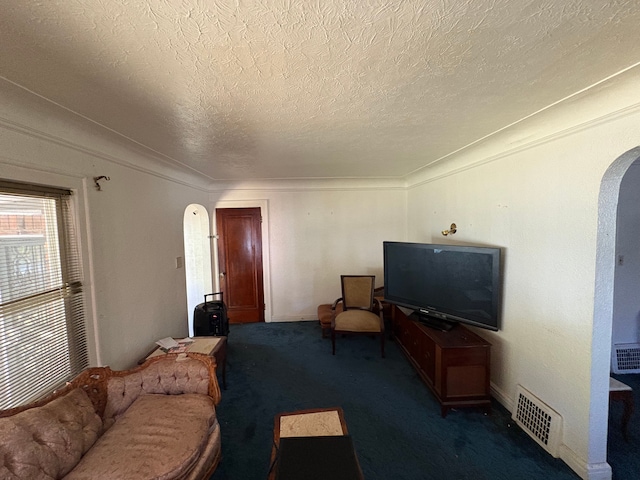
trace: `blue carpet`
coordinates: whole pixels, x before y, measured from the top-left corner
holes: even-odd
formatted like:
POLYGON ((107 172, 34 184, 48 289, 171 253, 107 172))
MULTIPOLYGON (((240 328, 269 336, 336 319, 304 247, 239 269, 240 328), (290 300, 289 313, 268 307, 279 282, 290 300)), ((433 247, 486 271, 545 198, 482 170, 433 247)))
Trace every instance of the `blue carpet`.
POLYGON ((272 444, 274 416, 278 413, 304 409, 339 406, 343 408, 349 432, 352 438, 366 480, 456 479, 461 480, 557 480, 578 478, 562 460, 552 458, 511 420, 509 412, 495 401, 491 416, 474 409, 452 410, 445 419, 440 417, 440 406, 393 341, 386 342, 386 359, 380 357, 378 341, 367 337, 346 337, 337 339, 336 356, 331 356, 331 340, 321 338, 318 322, 232 324, 228 343, 227 390, 223 391, 218 417, 222 430, 222 461, 211 480, 266 480, 272 444))

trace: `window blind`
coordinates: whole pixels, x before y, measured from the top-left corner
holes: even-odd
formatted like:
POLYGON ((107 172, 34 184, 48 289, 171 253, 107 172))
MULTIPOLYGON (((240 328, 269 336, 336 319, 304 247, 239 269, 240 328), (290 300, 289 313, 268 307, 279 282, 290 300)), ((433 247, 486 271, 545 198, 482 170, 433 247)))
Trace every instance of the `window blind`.
POLYGON ((81 264, 76 240, 71 192, 43 186, 16 184, 0 181, 0 409, 11 408, 35 400, 72 378, 88 366, 88 360, 84 322, 81 264))

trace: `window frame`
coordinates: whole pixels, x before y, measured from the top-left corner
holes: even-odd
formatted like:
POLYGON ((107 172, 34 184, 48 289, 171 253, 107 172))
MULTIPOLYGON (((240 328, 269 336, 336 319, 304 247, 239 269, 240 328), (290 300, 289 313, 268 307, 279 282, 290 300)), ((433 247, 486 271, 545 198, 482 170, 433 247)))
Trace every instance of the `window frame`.
MULTIPOLYGON (((0 297, 0 321, 4 321, 9 315, 19 311, 25 316, 34 315, 38 302, 62 302, 64 314, 52 328, 64 329, 66 336, 65 344, 68 366, 66 370, 55 369, 56 378, 48 378, 39 375, 37 380, 28 374, 29 388, 22 386, 19 395, 0 392, 0 409, 14 408, 38 399, 63 385, 89 366, 89 356, 87 336, 81 255, 78 242, 74 196, 73 190, 29 183, 10 181, 0 179, 0 194, 34 198, 53 199, 55 203, 55 225, 57 240, 56 246, 59 257, 59 267, 60 283, 57 287, 49 288, 3 303, 0 297)), ((0 366, 6 376, 9 384, 15 381, 9 361, 14 358, 6 354, 0 366)), ((0 284, 7 286, 9 281, 7 277, 0 279, 0 284)), ((4 324, 15 327, 19 322, 4 324)), ((40 277, 44 278, 48 274, 42 273, 40 277)), ((63 358, 64 354, 55 358, 63 358)), ((40 373, 53 373, 49 371, 40 373)))

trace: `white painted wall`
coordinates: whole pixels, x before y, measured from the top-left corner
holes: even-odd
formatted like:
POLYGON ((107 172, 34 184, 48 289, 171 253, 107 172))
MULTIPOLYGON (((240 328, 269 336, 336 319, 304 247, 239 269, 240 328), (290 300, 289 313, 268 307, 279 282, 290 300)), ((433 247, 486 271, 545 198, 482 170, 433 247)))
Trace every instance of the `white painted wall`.
MULTIPOLYGON (((491 377, 494 394, 511 410, 516 386, 520 383, 561 414, 564 420, 562 458, 584 478, 610 478, 611 473, 606 461, 608 378, 611 317, 594 324, 594 296, 598 226, 598 202, 602 178, 608 167, 623 153, 640 143, 640 111, 634 95, 640 85, 639 79, 628 76, 617 83, 573 99, 565 105, 551 109, 513 128, 466 149, 449 159, 447 165, 437 163, 410 177, 408 196, 408 238, 412 241, 479 244, 503 247, 505 253, 503 319, 499 333, 475 329, 493 344, 491 377), (457 223, 458 233, 453 237, 444 237, 439 233, 452 222, 457 223)), ((604 234, 615 236, 615 230, 604 234)))
POLYGON ((268 209, 268 238, 263 238, 263 254, 269 257, 270 277, 265 279, 265 285, 270 285, 267 313, 272 312, 267 321, 317 320, 317 306, 322 303, 330 303, 340 296, 340 274, 375 274, 377 287, 383 285, 383 262, 382 241, 387 240, 403 240, 406 233, 405 213, 406 207, 406 194, 397 181, 375 182, 329 181, 313 182, 298 181, 235 185, 233 189, 214 194, 212 198, 212 211, 217 207, 266 205, 268 209))
POLYGON ((183 237, 183 215, 185 207, 197 197, 202 201, 203 193, 170 181, 130 171, 126 168, 111 166, 108 173, 111 179, 102 192, 91 192, 89 209, 93 242, 94 275, 96 288, 96 304, 101 348, 105 362, 125 366, 141 357, 156 339, 168 336, 186 336, 188 332, 185 268, 176 268, 176 257, 184 256, 183 237))
POLYGON ((616 250, 617 258, 615 274, 612 344, 636 343, 640 341, 639 325, 640 321, 640 165, 634 164, 627 171, 620 186, 616 243, 616 250))
POLYGON ((4 178, 73 188, 78 192, 79 228, 84 264, 86 309, 92 364, 107 364, 116 369, 129 368, 152 347, 154 341, 161 337, 187 334, 185 270, 176 268, 176 257, 183 256, 183 212, 190 203, 206 203, 208 196, 196 179, 190 179, 167 164, 165 168, 158 167, 140 147, 5 82, 0 82, 0 177, 4 178), (109 176, 112 180, 101 182, 103 191, 96 191, 92 178, 101 175, 109 176))

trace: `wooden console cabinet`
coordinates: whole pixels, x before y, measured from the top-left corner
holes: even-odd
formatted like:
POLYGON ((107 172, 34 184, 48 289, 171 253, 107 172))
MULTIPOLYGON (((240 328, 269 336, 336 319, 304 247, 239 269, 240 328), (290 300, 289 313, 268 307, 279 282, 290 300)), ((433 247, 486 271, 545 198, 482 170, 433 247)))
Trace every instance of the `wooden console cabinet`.
POLYGON ((407 317, 396 305, 392 307, 392 328, 394 336, 405 355, 434 394, 441 405, 441 414, 444 418, 450 408, 481 407, 489 413, 491 409, 490 392, 490 352, 491 344, 460 324, 446 333, 426 326, 407 317))

